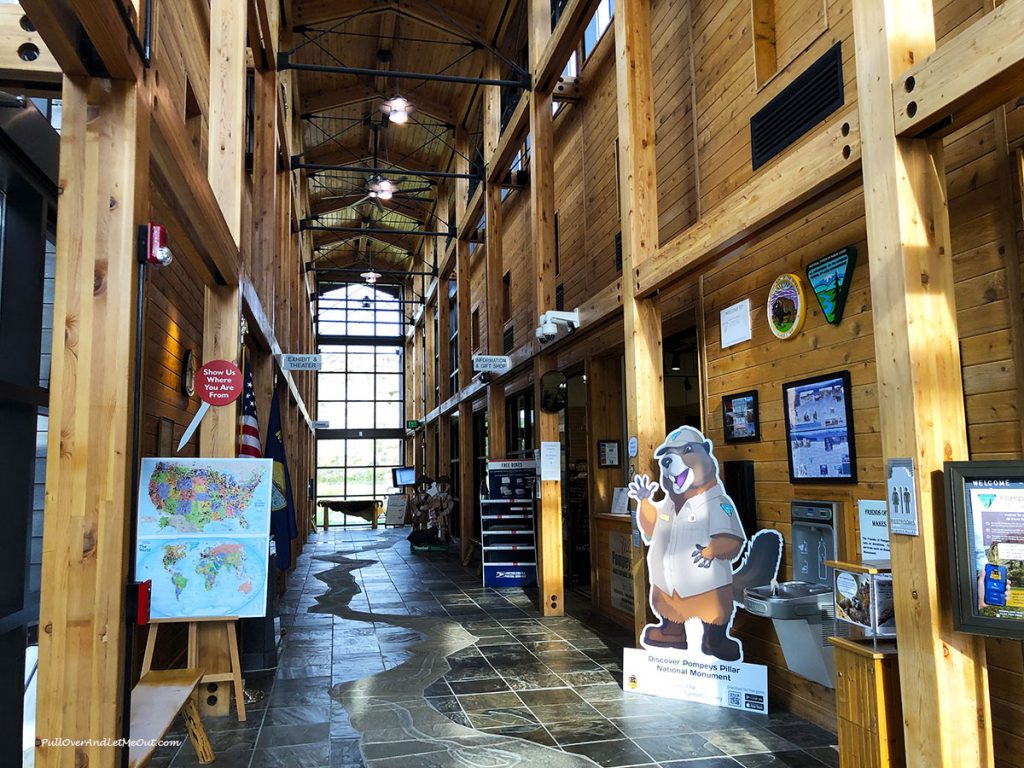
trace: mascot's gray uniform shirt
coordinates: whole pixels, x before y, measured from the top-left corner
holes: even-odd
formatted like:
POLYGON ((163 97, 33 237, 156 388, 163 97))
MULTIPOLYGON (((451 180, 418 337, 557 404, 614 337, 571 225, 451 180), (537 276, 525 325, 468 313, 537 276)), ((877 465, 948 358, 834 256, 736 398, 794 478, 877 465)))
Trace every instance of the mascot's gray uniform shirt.
POLYGON ((734 504, 725 493, 722 485, 718 483, 708 491, 686 501, 677 514, 670 496, 653 503, 657 516, 648 554, 648 561, 651 583, 669 595, 675 593, 683 599, 732 584, 732 561, 715 558, 706 569, 693 562, 694 548, 708 546, 713 535, 728 534, 744 542, 745 536, 734 504))

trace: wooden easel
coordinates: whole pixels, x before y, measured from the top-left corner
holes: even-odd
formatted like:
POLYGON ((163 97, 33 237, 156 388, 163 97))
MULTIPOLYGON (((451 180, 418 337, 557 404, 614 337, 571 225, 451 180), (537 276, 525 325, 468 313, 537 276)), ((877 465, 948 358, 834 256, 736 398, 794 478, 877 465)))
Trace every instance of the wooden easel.
POLYGON ((207 624, 213 622, 224 623, 227 635, 230 666, 230 670, 225 672, 204 673, 199 684, 215 682, 229 682, 233 683, 237 714, 239 722, 246 721, 245 702, 236 627, 237 617, 218 618, 182 620, 170 619, 158 619, 151 621, 143 657, 141 674, 146 675, 152 668, 152 663, 159 627, 164 624, 187 624, 187 649, 186 668, 202 667, 199 658, 198 627, 200 623, 207 624))

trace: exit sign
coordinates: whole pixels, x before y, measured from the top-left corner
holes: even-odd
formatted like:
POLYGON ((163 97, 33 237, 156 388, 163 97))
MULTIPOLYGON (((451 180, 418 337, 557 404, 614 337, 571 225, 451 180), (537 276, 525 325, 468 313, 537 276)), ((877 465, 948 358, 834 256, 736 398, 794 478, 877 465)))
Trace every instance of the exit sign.
POLYGON ((415 430, 419 428, 422 424, 422 422, 415 420, 407 420, 406 425, 407 430, 415 430))

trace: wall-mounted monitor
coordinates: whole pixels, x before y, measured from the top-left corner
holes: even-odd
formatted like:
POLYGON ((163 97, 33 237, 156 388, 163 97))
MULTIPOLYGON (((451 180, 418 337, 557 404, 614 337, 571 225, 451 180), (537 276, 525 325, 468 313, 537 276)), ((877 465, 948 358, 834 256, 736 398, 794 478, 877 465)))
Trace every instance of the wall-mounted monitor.
POLYGON ((955 630, 974 634, 1024 639, 1024 461, 963 461, 944 464, 951 577, 955 630))
POLYGON ((393 486, 398 488, 412 486, 416 486, 416 474, 415 467, 396 467, 392 469, 393 479, 393 486))

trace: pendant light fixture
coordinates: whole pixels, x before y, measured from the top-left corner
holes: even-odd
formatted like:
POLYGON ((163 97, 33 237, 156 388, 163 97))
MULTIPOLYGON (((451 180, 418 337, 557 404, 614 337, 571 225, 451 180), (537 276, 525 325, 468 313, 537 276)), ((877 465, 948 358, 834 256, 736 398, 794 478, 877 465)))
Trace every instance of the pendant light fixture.
POLYGON ((399 125, 404 124, 408 121, 411 104, 404 98, 397 94, 386 102, 386 109, 388 117, 391 122, 399 125))

